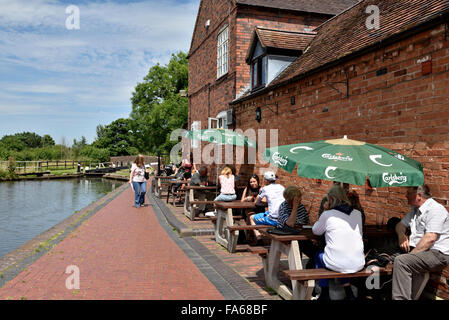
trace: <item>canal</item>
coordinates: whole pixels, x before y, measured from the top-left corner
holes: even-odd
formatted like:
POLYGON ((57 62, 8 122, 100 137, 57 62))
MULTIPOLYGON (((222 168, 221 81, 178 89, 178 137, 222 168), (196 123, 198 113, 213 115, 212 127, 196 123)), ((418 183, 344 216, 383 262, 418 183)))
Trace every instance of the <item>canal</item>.
POLYGON ((17 248, 65 219, 108 193, 121 186, 124 182, 99 178, 77 178, 79 179, 56 180, 40 180, 4 182, 0 182, 0 257, 17 248))

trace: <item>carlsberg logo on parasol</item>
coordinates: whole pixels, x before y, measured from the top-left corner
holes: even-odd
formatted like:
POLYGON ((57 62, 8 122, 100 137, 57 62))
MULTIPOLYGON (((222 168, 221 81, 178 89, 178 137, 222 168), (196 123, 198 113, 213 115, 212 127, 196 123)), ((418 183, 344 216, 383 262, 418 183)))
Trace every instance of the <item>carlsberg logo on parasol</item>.
POLYGON ((394 175, 390 173, 383 173, 382 177, 384 182, 390 185, 390 186, 394 184, 402 184, 407 182, 407 176, 403 176, 401 172, 399 176, 395 174, 394 175))
POLYGON ((272 157, 273 162, 278 165, 282 166, 286 166, 288 162, 288 160, 287 158, 282 156, 277 152, 275 152, 272 157))
POLYGON ((340 155, 324 154, 322 154, 322 158, 329 159, 329 160, 342 161, 354 161, 352 160, 354 159, 349 156, 344 156, 344 157, 340 155))

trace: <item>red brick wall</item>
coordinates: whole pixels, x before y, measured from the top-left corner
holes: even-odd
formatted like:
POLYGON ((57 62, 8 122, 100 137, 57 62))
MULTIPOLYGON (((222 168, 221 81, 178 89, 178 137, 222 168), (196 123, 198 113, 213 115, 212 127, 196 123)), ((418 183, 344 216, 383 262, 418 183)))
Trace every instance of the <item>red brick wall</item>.
MULTIPOLYGON (((423 164, 425 180, 430 186, 434 198, 448 208, 449 201, 449 39, 445 39, 445 27, 442 25, 353 60, 277 89, 271 93, 235 105, 237 129, 279 129, 279 145, 343 137, 378 144, 397 151, 415 159, 423 164), (262 120, 260 124, 254 120, 256 106, 262 108, 262 120), (349 97, 346 97, 345 73, 349 74, 349 97), (376 76, 376 70, 387 68, 386 75, 376 76), (431 63, 431 74, 423 74, 429 63, 431 63), (296 104, 292 106, 290 102, 291 95, 296 97, 296 104), (275 101, 279 105, 278 115, 268 109, 276 110, 275 101), (422 63, 417 61, 427 57, 432 61, 422 63)), ((375 213, 384 214, 385 220, 394 216, 402 217, 409 209, 406 201, 404 188, 381 188, 369 193, 364 186, 350 186, 358 192, 367 216, 367 223, 375 223, 375 213)), ((321 199, 330 186, 330 182, 297 177, 295 171, 292 175, 279 169, 280 183, 284 185, 296 184, 303 189, 303 202, 310 211, 314 222, 321 199)), ((443 274, 432 274, 427 290, 435 293, 442 298, 449 299, 447 279, 449 275, 449 266, 443 274)), ((242 168, 241 172, 244 176, 264 167, 259 163, 254 167, 242 168)))
POLYGON ((262 10, 255 8, 236 8, 231 5, 231 1, 204 0, 200 8, 189 57, 189 125, 194 121, 201 121, 202 128, 206 128, 208 117, 215 117, 219 112, 229 109, 228 103, 250 83, 249 68, 245 62, 246 55, 255 25, 288 30, 301 31, 308 27, 313 28, 325 21, 329 16, 280 12, 276 10, 262 10), (218 33, 225 24, 229 25, 229 72, 217 80, 217 41, 218 33), (211 20, 210 26, 207 30, 204 26, 207 19, 211 20))
MULTIPOLYGON (((435 197, 448 207, 449 195, 449 136, 449 88, 448 84, 449 50, 449 42, 444 35, 444 25, 358 58, 273 91, 271 95, 267 94, 235 105, 237 128, 279 129, 279 145, 334 138, 340 138, 347 134, 350 139, 360 140, 385 146, 410 156, 423 163, 426 181, 430 186, 435 197), (421 64, 417 60, 427 56, 431 58, 432 74, 422 75, 421 64), (258 106, 262 107, 262 120, 260 124, 254 120, 255 110, 258 106), (349 98, 346 97, 345 70, 349 75, 349 98), (376 71, 387 67, 386 75, 376 76, 376 71), (279 104, 278 115, 269 110, 265 105, 276 111, 275 102, 279 104), (296 97, 296 104, 292 106, 290 102, 291 95, 296 97), (296 119, 296 124, 292 126, 292 119, 296 119)), ((381 202, 386 216, 406 212, 405 201, 402 195, 397 198, 393 196, 396 192, 404 193, 401 188, 378 189, 379 198, 389 195, 388 199, 377 199, 375 195, 365 196, 363 188, 359 187, 367 207, 373 207, 368 212, 373 213, 378 206, 376 202, 381 202)), ((313 182, 279 171, 283 184, 298 183, 306 188, 305 201, 309 201, 314 191, 313 182)))
POLYGON ((311 31, 318 26, 330 18, 330 16, 304 13, 281 12, 274 10, 266 10, 250 8, 242 8, 238 10, 237 23, 237 37, 238 39, 236 55, 236 69, 237 73, 236 90, 237 94, 241 93, 250 84, 250 68, 245 61, 255 26, 262 26, 268 28, 302 32, 307 31, 311 31))

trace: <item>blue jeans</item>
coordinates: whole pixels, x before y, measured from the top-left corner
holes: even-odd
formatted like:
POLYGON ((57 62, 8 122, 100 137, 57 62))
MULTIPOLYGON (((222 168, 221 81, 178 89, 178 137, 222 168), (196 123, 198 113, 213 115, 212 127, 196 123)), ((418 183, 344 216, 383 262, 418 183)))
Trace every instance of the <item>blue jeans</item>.
POLYGON ((236 194, 223 194, 219 193, 221 194, 217 196, 214 201, 223 201, 228 202, 236 200, 237 197, 236 194))
POLYGON ((133 181, 132 184, 134 189, 135 195, 135 205, 136 207, 140 207, 145 202, 146 186, 146 181, 142 182, 137 182, 133 181))
POLYGON ((267 211, 263 213, 261 213, 255 214, 253 217, 254 221, 256 224, 257 225, 270 225, 276 227, 277 225, 277 220, 273 220, 269 218, 269 212, 267 211))
MULTIPOLYGON (((326 268, 323 258, 324 255, 324 251, 320 251, 316 253, 315 260, 315 265, 317 269, 324 268, 326 268)), ((319 286, 322 287, 329 287, 329 280, 327 279, 320 279, 318 282, 319 286)), ((345 283, 350 283, 350 280, 347 278, 340 278, 342 279, 338 279, 342 285, 347 284, 345 283)))

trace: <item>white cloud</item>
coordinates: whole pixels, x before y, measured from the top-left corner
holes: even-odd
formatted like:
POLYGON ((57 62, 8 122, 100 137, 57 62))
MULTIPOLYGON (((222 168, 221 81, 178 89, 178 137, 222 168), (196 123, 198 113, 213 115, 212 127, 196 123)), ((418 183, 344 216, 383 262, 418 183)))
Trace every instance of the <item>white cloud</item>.
POLYGON ((188 51, 195 21, 199 0, 179 3, 173 0, 163 1, 150 0, 128 3, 110 1, 90 2, 78 5, 80 12, 80 30, 67 30, 65 26, 66 14, 65 9, 68 5, 55 0, 0 0, 0 110, 3 114, 17 114, 36 113, 40 110, 46 113, 52 110, 61 110, 61 106, 82 112, 94 108, 98 110, 107 110, 111 108, 122 108, 121 114, 129 114, 131 94, 137 82, 141 82, 151 66, 157 63, 165 64, 170 60, 170 54, 180 50, 188 51))

